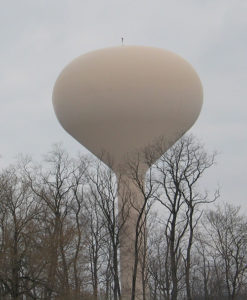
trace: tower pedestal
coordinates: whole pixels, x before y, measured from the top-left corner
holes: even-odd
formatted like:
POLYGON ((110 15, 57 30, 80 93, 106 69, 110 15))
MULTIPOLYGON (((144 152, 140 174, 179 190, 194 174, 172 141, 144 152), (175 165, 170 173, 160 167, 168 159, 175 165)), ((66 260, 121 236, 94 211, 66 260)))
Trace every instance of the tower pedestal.
MULTIPOLYGON (((146 268, 144 260, 143 260, 146 248, 145 229, 146 226, 145 221, 145 202, 144 196, 139 187, 138 188, 135 181, 125 176, 119 180, 119 195, 118 199, 119 207, 120 216, 120 224, 124 223, 124 224, 121 230, 120 239, 120 267, 121 289, 122 300, 130 300, 135 279, 135 300, 143 300, 143 295, 144 291, 143 287, 144 283, 143 276, 143 272, 146 272, 146 268), (137 274, 134 280, 134 272, 137 274)), ((143 185, 143 176, 140 180, 143 185)))

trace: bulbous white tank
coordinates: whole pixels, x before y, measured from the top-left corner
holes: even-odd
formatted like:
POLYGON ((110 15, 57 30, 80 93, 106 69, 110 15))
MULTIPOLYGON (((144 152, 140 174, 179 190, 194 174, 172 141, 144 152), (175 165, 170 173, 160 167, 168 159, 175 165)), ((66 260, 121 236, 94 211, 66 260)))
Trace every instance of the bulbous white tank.
MULTIPOLYGON (((93 51, 74 59, 60 74, 55 84, 53 92, 53 105, 58 119, 66 131, 93 153, 108 163, 102 156, 102 152, 110 154, 116 164, 120 164, 127 154, 141 150, 161 137, 165 140, 167 149, 191 127, 197 118, 201 110, 203 95, 200 79, 190 64, 178 55, 162 49, 140 46, 122 46, 93 51)), ((154 160, 159 158, 154 156, 154 160)))

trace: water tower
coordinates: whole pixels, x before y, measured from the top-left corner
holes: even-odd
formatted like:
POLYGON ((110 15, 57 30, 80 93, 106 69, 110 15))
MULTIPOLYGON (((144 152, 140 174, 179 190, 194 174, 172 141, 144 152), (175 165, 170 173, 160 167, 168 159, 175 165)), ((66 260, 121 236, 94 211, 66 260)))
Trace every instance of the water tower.
MULTIPOLYGON (((110 162, 101 153, 108 153, 113 161, 114 171, 118 174, 119 167, 125 163, 126 157, 135 159, 137 153, 161 138, 165 141, 164 151, 174 144, 195 122, 201 110, 203 96, 201 82, 191 65, 178 55, 162 49, 140 46, 122 46, 93 51, 74 59, 60 74, 55 84, 53 94, 53 104, 56 115, 63 128, 78 141, 107 164, 110 162)), ((121 238, 120 255, 121 282, 123 299, 130 299, 133 262, 133 242, 130 236, 134 236, 134 224, 136 220, 136 213, 130 212, 132 219, 126 226, 126 234, 121 238)), ((137 281, 137 299, 142 299, 141 290, 141 280, 139 275, 137 281)), ((142 198, 139 194, 135 200, 137 207, 142 205, 142 198)), ((144 176, 148 167, 143 164, 142 171, 144 176)), ((153 162, 160 157, 153 155, 153 162)), ((134 190, 134 186, 130 181, 130 187, 134 190)), ((121 205, 121 195, 119 195, 119 205, 121 205)))

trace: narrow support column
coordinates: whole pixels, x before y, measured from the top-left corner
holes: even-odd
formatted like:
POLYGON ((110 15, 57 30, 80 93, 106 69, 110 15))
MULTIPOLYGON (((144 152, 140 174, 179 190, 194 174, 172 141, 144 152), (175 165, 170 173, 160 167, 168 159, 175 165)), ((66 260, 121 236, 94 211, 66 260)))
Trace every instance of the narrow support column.
POLYGON ((119 207, 119 211, 124 211, 124 214, 119 217, 123 219, 120 222, 127 216, 120 235, 120 268, 121 288, 122 300, 131 300, 133 281, 133 273, 135 269, 135 259, 138 255, 138 262, 136 271, 135 292, 135 300, 143 300, 143 293, 142 270, 141 264, 143 252, 145 248, 144 241, 143 232, 140 227, 144 228, 145 226, 143 216, 140 220, 139 226, 137 229, 138 216, 139 217, 144 204, 144 198, 140 190, 131 179, 124 175, 119 181, 119 195, 118 199, 119 207), (137 233, 138 229, 140 233, 137 233))

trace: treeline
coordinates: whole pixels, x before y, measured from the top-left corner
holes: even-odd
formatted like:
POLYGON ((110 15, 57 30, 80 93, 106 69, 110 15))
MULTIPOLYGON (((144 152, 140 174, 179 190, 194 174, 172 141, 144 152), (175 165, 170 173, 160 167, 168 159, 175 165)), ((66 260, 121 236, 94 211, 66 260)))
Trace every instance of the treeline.
MULTIPOLYGON (((27 300, 33 299, 88 300, 121 300, 119 253, 123 224, 129 217, 128 212, 135 204, 135 194, 131 193, 126 182, 123 205, 120 210, 117 201, 119 186, 112 171, 92 158, 86 157, 71 158, 61 147, 56 146, 45 158, 41 165, 34 163, 31 159, 23 158, 16 163, 1 171, 0 178, 0 299, 6 300, 10 299, 27 300)), ((199 183, 204 174, 214 163, 215 155, 207 153, 199 142, 190 135, 181 139, 154 164, 149 169, 145 181, 138 177, 139 161, 129 162, 119 178, 123 190, 125 178, 129 178, 141 192, 146 211, 138 228, 146 247, 136 258, 141 267, 143 288, 143 300, 187 300, 247 299, 247 217, 241 214, 240 208, 227 204, 217 203, 218 191, 204 192, 199 189, 199 183)), ((145 150, 141 157, 148 163, 154 151, 162 153, 162 145, 158 144, 154 147, 145 150)))

